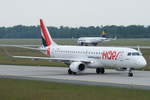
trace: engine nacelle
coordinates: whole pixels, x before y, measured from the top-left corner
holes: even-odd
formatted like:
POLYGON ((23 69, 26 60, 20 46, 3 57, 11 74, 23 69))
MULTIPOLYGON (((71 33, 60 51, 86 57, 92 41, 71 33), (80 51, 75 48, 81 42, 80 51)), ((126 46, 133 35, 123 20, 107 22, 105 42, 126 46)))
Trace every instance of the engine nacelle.
POLYGON ((80 62, 72 62, 69 67, 70 67, 71 71, 75 72, 79 72, 84 70, 86 66, 84 63, 80 62))

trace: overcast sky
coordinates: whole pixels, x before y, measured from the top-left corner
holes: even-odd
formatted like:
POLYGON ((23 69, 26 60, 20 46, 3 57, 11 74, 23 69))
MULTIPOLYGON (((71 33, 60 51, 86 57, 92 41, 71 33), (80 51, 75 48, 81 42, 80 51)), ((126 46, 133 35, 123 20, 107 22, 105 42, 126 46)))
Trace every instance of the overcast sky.
POLYGON ((11 26, 20 24, 25 25, 35 25, 39 24, 39 19, 42 18, 46 23, 46 25, 51 26, 62 26, 60 25, 67 26, 77 27, 82 26, 90 26, 111 25, 129 25, 133 24, 140 25, 150 25, 150 0, 0 0, 0 26, 11 26))

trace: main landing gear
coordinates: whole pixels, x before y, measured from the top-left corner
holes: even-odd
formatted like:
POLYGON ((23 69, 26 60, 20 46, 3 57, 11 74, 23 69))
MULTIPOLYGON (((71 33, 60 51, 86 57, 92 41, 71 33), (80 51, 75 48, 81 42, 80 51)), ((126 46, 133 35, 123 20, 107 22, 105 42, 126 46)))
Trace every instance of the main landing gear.
POLYGON ((77 73, 70 70, 72 69, 68 69, 68 74, 71 75, 71 74, 76 75, 77 73))
POLYGON ((130 68, 129 71, 128 75, 129 77, 133 77, 132 68, 130 68))
POLYGON ((92 43, 92 45, 97 46, 98 43, 92 43))
POLYGON ((102 66, 102 68, 96 68, 96 73, 99 74, 101 73, 102 74, 106 73, 105 72, 105 70, 102 66))

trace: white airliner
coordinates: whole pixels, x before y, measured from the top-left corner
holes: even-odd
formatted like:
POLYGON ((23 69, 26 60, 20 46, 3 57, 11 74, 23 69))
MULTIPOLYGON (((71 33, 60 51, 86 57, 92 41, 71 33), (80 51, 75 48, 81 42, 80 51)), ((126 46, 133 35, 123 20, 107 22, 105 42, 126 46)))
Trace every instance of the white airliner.
POLYGON ((106 34, 103 30, 102 35, 101 37, 82 37, 78 38, 77 43, 79 45, 83 45, 88 46, 86 45, 91 44, 95 46, 99 43, 110 41, 118 39, 116 37, 114 38, 106 38, 105 34, 106 34))
POLYGON ((34 48, 35 50, 39 50, 48 56, 49 57, 40 57, 22 56, 13 56, 11 57, 20 58, 41 59, 52 61, 59 61, 63 62, 69 66, 68 73, 69 74, 75 74, 83 72, 86 68, 95 68, 97 74, 101 73, 102 75, 105 71, 106 66, 107 67, 111 67, 119 70, 123 70, 127 69, 129 71, 128 76, 133 76, 132 69, 144 67, 146 65, 146 61, 142 55, 143 54, 139 51, 134 49, 122 47, 105 47, 81 46, 75 46, 59 45, 55 43, 52 39, 50 34, 49 34, 48 30, 45 26, 41 18, 40 20, 40 24, 42 39, 42 46, 39 48, 38 49, 34 48))

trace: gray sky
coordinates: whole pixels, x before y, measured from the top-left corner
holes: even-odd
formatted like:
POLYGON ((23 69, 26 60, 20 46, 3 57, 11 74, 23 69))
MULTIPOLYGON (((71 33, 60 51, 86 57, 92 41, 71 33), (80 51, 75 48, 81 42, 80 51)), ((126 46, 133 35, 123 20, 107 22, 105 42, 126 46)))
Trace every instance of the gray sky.
POLYGON ((27 25, 35 25, 39 24, 39 20, 41 17, 45 21, 48 26, 62 26, 60 25, 67 26, 71 26, 75 27, 84 26, 90 26, 111 25, 129 25, 133 24, 142 25, 150 25, 150 0, 0 0, 0 26, 11 26, 20 24, 27 25))

